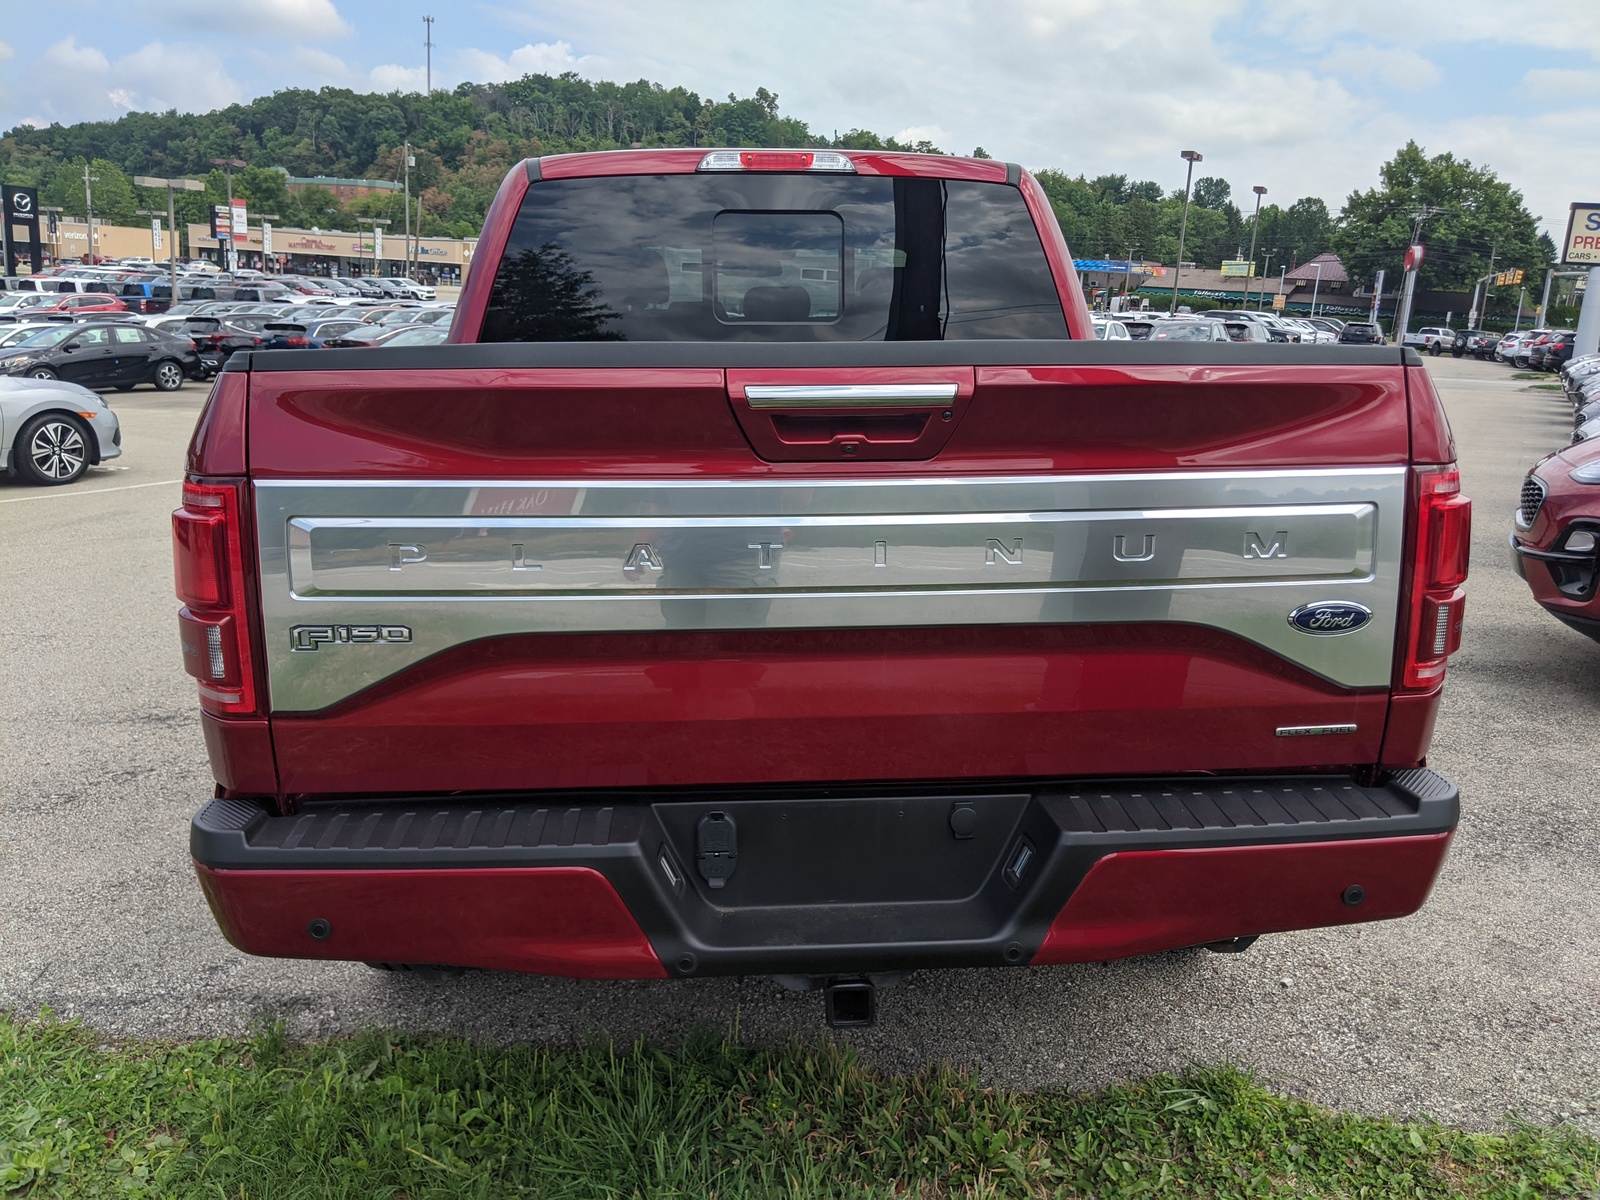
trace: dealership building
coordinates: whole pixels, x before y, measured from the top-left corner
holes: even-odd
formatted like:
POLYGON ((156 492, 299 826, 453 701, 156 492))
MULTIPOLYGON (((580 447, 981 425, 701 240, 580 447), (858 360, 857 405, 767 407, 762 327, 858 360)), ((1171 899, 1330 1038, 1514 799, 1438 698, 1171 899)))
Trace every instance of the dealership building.
MULTIPOLYGON (((279 274, 288 273, 353 276, 405 275, 405 237, 385 232, 375 239, 372 231, 357 233, 272 227, 270 253, 263 254, 262 227, 249 227, 246 239, 237 244, 240 265, 279 274)), ((116 259, 146 256, 164 264, 171 254, 170 236, 163 230, 158 243, 152 225, 125 227, 94 222, 94 252, 98 257, 116 259)), ((459 283, 469 268, 477 239, 413 238, 418 273, 439 281, 459 283)), ((88 262, 88 231, 84 221, 63 219, 42 234, 45 255, 54 262, 88 262)), ((207 224, 188 224, 186 246, 179 248, 179 258, 207 258, 222 264, 223 249, 207 224)))

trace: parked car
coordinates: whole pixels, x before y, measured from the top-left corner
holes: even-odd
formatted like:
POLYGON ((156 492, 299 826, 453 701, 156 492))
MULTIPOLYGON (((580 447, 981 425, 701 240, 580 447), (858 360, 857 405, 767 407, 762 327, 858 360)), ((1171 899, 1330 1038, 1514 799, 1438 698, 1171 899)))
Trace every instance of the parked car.
MULTIPOLYGON (((415 329, 430 329, 435 327, 422 325, 381 326, 361 324, 340 335, 324 340, 324 346, 330 348, 367 348, 383 346, 399 334, 415 329)), ((441 344, 444 339, 442 335, 437 342, 412 344, 441 344)), ((440 328, 439 333, 447 336, 448 330, 440 328)))
POLYGON ((51 379, 24 379, 0 376, 0 470, 10 470, 26 482, 47 486, 67 484, 79 479, 90 466, 121 456, 120 422, 106 401, 83 386, 51 379))
POLYGON ((421 325, 404 328, 380 339, 376 344, 380 348, 396 348, 443 345, 449 336, 449 328, 438 325, 421 325))
MULTIPOLYGON (((220 316, 199 315, 185 318, 179 336, 186 335, 193 341, 199 351, 223 364, 235 351, 261 349, 268 339, 262 328, 251 328, 255 322, 247 318, 233 320, 220 316)), ((260 325, 265 326, 265 318, 260 318, 260 325)))
POLYGON ((328 320, 270 320, 264 325, 263 336, 267 339, 259 348, 264 350, 323 347, 328 339, 340 336, 352 330, 365 328, 360 321, 345 317, 328 320))
POLYGON ((1338 335, 1342 330, 1346 322, 1335 318, 1316 316, 1299 318, 1303 321, 1319 329, 1332 334, 1336 341, 1338 335))
POLYGON ((410 298, 426 301, 432 301, 436 299, 437 293, 435 288, 404 277, 384 277, 382 281, 393 285, 410 298))
POLYGON ((1577 333, 1569 331, 1561 331, 1549 336, 1543 343, 1534 347, 1530 353, 1530 368, 1553 372, 1558 371, 1563 363, 1571 357, 1577 333))
POLYGON ((1339 344, 1385 344, 1387 340, 1380 325, 1369 322, 1350 322, 1345 325, 1338 337, 1339 344))
POLYGON ((1528 585, 1536 601, 1560 621, 1594 639, 1600 640, 1600 475, 1600 439, 1587 439, 1538 461, 1526 476, 1511 526, 1512 565, 1528 585))
POLYGON ((1131 340, 1131 336, 1126 325, 1118 320, 1096 316, 1093 320, 1095 336, 1097 340, 1131 340))
POLYGON ((1266 326, 1254 321, 1241 319, 1230 319, 1223 322, 1230 340, 1236 342, 1269 344, 1272 340, 1266 326))
POLYGON ((71 316, 129 312, 128 306, 117 297, 101 293, 44 293, 37 304, 28 307, 24 310, 13 309, 12 312, 25 311, 30 319, 51 314, 71 316))
POLYGON ((1517 355, 1517 347, 1522 346, 1522 342, 1534 335, 1534 330, 1518 330, 1513 333, 1507 333, 1494 347, 1494 358, 1495 362, 1507 363, 1512 362, 1517 355))
POLYGON ((1453 344, 1456 332, 1448 327, 1424 327, 1412 332, 1406 332, 1402 338, 1402 344, 1436 355, 1453 344))
POLYGON ((1492 354, 1498 337, 1490 332, 1476 329, 1461 329, 1455 331, 1450 348, 1452 355, 1458 358, 1468 355, 1480 358, 1485 358, 1492 354))
POLYGON ((1151 341, 1216 342, 1227 342, 1231 340, 1225 323, 1219 320, 1179 318, 1166 320, 1158 325, 1150 335, 1151 341))
MULTIPOLYGON (((1095 340, 1058 225, 1022 168, 922 155, 851 154, 684 149, 580 154, 514 165, 494 199, 450 347, 262 355, 211 391, 173 521, 181 664, 192 677, 217 786, 197 787, 188 851, 222 935, 244 953, 382 964, 443 964, 614 979, 776 975, 821 989, 833 1024, 870 1024, 880 973, 939 968, 1023 969, 1209 945, 1234 952, 1261 933, 1408 916, 1426 901, 1459 820, 1459 789, 1423 764, 1463 613, 1468 513, 1444 413, 1427 373, 1397 353, 1260 353, 1215 341, 1139 348, 1095 340), (705 298, 668 286, 685 246, 713 246, 715 231, 752 250, 705 298), (802 278, 875 274, 821 327, 802 278), (649 367, 725 361, 726 373, 649 367)), ((1158 321, 1155 333, 1197 329, 1225 339, 1221 320, 1158 321)), ((1267 966, 1308 951, 1289 939, 1267 966)))
POLYGON ((158 390, 169 391, 179 389, 186 378, 202 378, 198 351, 191 340, 135 324, 102 322, 85 325, 70 324, 44 329, 0 353, 0 373, 37 379, 59 379, 89 387, 115 387, 125 390, 143 383, 153 383, 158 390))
POLYGON ((1532 331, 1529 335, 1517 344, 1511 356, 1512 365, 1518 369, 1530 369, 1532 356, 1535 349, 1544 346, 1556 330, 1541 329, 1532 331))

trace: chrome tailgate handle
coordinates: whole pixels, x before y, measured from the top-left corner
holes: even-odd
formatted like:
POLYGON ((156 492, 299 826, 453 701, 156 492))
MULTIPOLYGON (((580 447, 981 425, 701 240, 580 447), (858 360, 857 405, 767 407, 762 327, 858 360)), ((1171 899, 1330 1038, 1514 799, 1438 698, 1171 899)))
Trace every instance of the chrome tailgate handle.
POLYGON ((959 386, 956 382, 922 383, 813 385, 747 385, 744 390, 747 403, 753 409, 857 408, 864 407, 937 407, 949 405, 958 395, 959 386))

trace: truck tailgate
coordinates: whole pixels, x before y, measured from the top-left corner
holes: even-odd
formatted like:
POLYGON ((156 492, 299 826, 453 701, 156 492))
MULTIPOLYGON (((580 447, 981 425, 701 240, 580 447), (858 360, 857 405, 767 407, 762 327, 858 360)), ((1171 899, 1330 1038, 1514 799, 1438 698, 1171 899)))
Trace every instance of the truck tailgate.
POLYGON ((257 354, 249 365, 248 439, 271 727, 283 792, 317 794, 640 787, 1290 770, 1379 760, 1396 644, 1410 451, 1405 373, 1399 351, 1009 342, 840 346, 468 346, 412 351, 257 354), (750 388, 866 388, 866 400, 776 409, 750 388), (1290 615, 1330 600, 1368 615, 1358 627, 1314 628, 1290 615))

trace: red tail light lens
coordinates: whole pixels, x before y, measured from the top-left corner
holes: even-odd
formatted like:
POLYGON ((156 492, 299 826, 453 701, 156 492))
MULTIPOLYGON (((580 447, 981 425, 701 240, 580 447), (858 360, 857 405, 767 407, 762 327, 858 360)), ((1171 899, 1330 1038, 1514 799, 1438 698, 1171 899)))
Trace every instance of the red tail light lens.
POLYGON ((222 714, 255 714, 256 697, 244 577, 244 542, 241 522, 240 483, 185 483, 182 507, 172 514, 176 592, 184 606, 179 613, 179 630, 185 670, 197 679, 203 709, 222 714))
POLYGON ((1412 690, 1431 690, 1443 680, 1449 657, 1459 648, 1464 618, 1465 596, 1461 586, 1467 578, 1470 541, 1471 501, 1460 493, 1460 473, 1452 466, 1415 468, 1413 477, 1416 499, 1415 556, 1409 611, 1410 618, 1402 676, 1402 687, 1412 690))

